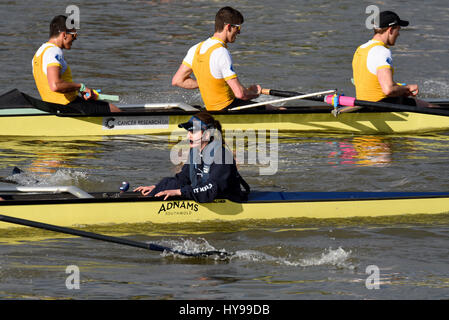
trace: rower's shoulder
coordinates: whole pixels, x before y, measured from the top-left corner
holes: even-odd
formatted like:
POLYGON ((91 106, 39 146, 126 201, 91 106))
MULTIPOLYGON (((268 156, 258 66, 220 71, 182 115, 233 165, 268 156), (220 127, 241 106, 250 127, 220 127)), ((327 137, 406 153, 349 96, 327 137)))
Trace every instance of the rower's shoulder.
POLYGON ((381 42, 379 41, 373 40, 369 40, 369 41, 359 46, 355 52, 354 57, 358 54, 367 55, 370 57, 382 55, 380 56, 391 56, 391 50, 381 42))
POLYGON ((48 42, 44 42, 38 49, 37 48, 36 55, 40 55, 45 49, 47 54, 48 51, 59 52, 57 53, 62 53, 62 49, 57 46, 48 42))
POLYGON ((359 48, 366 48, 372 44, 373 44, 373 40, 372 39, 360 45, 359 48))
POLYGON ((371 47, 368 52, 368 58, 373 57, 383 57, 388 58, 386 57, 391 57, 391 50, 387 47, 381 45, 378 45, 371 47))

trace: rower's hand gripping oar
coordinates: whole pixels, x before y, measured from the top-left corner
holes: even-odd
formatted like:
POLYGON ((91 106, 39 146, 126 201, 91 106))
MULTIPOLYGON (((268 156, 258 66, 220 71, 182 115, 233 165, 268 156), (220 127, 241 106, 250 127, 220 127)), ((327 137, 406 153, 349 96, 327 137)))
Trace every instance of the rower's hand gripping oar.
POLYGON ((204 257, 216 255, 223 259, 229 256, 230 254, 224 251, 213 250, 201 252, 187 252, 156 244, 150 243, 139 242, 131 240, 94 233, 70 228, 64 227, 28 220, 2 215, 0 215, 0 221, 36 228, 47 230, 60 233, 69 234, 82 237, 103 241, 149 250, 161 252, 168 252, 190 257, 204 257))
MULTIPOLYGON (((116 101, 114 102, 119 101, 119 97, 120 96, 116 95, 100 94, 101 90, 99 88, 98 90, 92 89, 92 90, 96 97, 95 100, 99 100, 116 101)), ((88 92, 84 95, 89 98, 90 94, 88 92)))

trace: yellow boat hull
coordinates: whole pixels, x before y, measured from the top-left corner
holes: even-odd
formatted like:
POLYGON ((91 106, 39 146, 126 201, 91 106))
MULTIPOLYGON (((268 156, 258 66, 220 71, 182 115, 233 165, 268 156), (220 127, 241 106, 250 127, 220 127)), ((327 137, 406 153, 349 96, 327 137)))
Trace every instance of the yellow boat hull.
MULTIPOLYGON (((217 200, 211 203, 200 204, 189 200, 160 201, 140 198, 134 201, 118 199, 105 200, 91 199, 77 199, 69 201, 34 201, 17 203, 6 201, 0 202, 0 212, 4 215, 51 224, 62 226, 77 226, 132 223, 153 223, 158 224, 181 223, 197 223, 209 221, 269 220, 274 219, 304 218, 325 219, 360 217, 373 217, 426 214, 431 215, 449 213, 449 195, 444 196, 427 196, 398 198, 356 199, 346 198, 342 199, 267 201, 253 201, 238 203, 227 200, 217 200)), ((18 226, 7 223, 0 222, 0 229, 10 228, 18 226)))
MULTIPOLYGON (((298 132, 370 134, 399 134, 432 132, 449 130, 449 117, 408 112, 362 112, 344 113, 335 118, 329 111, 312 113, 302 112, 294 113, 290 112, 226 114, 218 113, 214 116, 222 123, 224 130, 272 130, 298 132)), ((0 116, 0 135, 7 136, 98 136, 112 135, 171 134, 177 131, 182 132, 178 127, 179 123, 188 121, 192 114, 174 114, 134 115, 127 113, 126 115, 116 116, 78 116, 74 117, 43 114, 33 115, 0 116)))

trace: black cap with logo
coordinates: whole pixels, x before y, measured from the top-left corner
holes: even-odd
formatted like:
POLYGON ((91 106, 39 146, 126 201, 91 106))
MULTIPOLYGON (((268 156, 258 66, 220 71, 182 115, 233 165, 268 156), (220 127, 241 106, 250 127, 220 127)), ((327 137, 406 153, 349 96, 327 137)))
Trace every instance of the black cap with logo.
POLYGON ((391 11, 381 11, 379 15, 379 28, 383 28, 390 27, 398 25, 400 26, 404 26, 404 27, 409 25, 409 21, 401 20, 397 14, 391 11))

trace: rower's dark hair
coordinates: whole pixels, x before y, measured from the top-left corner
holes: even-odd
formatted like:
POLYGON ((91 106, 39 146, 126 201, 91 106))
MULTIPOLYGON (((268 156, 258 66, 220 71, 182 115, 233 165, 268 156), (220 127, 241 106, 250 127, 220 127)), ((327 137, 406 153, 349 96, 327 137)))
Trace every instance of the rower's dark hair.
POLYGON ((225 23, 226 24, 242 24, 244 21, 243 15, 237 10, 231 7, 227 6, 222 8, 217 12, 215 19, 215 32, 219 32, 223 31, 225 23))
POLYGON ((67 31, 66 23, 67 17, 63 15, 58 15, 53 18, 50 24, 50 35, 49 33, 50 38, 52 38, 59 35, 62 32, 67 31))

